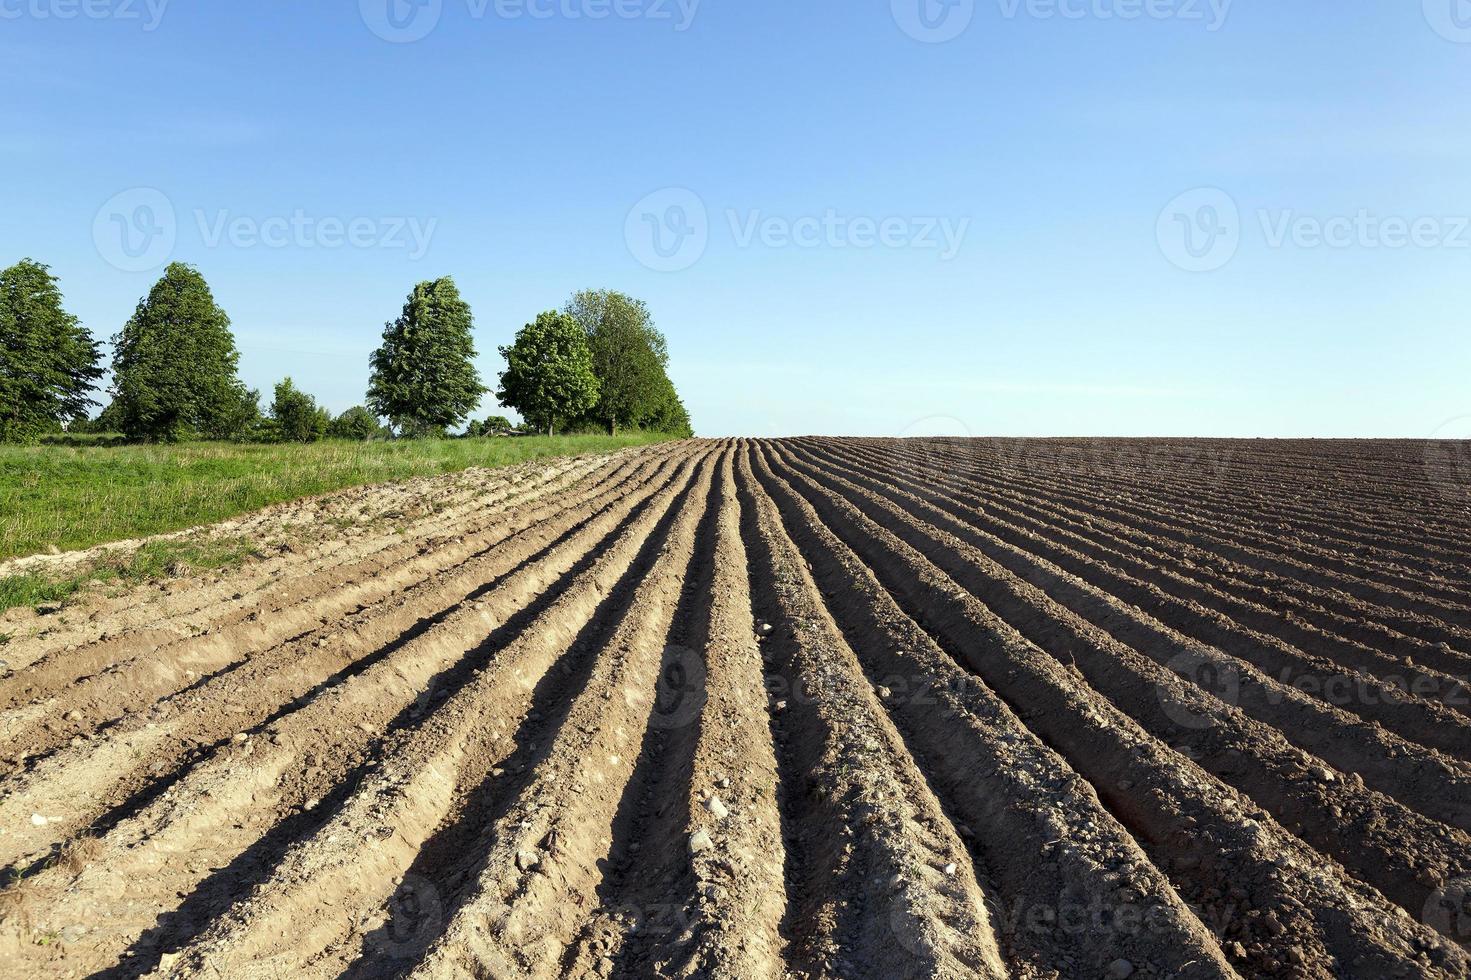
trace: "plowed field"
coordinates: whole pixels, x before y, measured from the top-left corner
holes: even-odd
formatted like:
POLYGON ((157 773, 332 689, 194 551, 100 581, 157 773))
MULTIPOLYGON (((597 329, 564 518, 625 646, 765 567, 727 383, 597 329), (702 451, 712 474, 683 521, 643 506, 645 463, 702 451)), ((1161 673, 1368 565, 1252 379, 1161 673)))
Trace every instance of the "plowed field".
POLYGON ((230 529, 272 542, 268 556, 221 576, 157 583, 10 624, 0 685, 0 972, 6 976, 393 977, 980 977, 985 978, 1468 977, 1471 959, 1471 513, 1464 471, 1423 443, 788 440, 696 441, 352 494, 266 513, 230 529))

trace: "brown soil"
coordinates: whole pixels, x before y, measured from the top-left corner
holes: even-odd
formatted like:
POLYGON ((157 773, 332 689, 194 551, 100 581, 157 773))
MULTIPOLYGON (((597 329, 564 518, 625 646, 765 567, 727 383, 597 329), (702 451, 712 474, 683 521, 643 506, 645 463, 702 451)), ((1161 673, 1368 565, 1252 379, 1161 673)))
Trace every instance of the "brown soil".
MULTIPOLYGON (((7 976, 639 977, 1334 978, 1471 977, 1471 502, 1419 443, 790 440, 697 441, 349 492, 273 509, 190 535, 250 538, 262 556, 235 570, 88 595, 59 613, 7 613, 0 686, 0 972, 7 976)), ((98 559, 95 553, 32 560, 67 570, 98 559)))

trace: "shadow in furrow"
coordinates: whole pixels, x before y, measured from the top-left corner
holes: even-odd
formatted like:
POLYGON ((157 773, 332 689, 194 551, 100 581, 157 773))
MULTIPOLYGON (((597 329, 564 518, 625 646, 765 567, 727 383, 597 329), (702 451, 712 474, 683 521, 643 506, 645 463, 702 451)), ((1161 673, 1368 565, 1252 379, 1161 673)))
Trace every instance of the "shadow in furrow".
MULTIPOLYGON (((314 833, 336 812, 377 762, 373 757, 352 762, 349 772, 325 795, 317 807, 288 816, 228 864, 201 882, 176 911, 161 918, 158 926, 143 935, 129 948, 120 965, 96 975, 100 978, 134 977, 148 972, 156 966, 162 953, 190 942, 200 934, 212 918, 266 879, 293 843, 314 833)), ((494 652, 512 641, 562 596, 570 584, 614 545, 619 536, 652 501, 652 497, 639 503, 626 518, 583 555, 564 576, 511 616, 463 659, 428 680, 420 698, 405 706, 375 739, 379 744, 398 731, 419 723, 427 706, 426 696, 436 702, 446 699, 470 681, 494 652)), ((507 576, 501 576, 486 586, 478 587, 465 601, 484 595, 507 576)), ((366 668, 355 663, 343 679, 366 668)), ((379 650, 371 657, 376 662, 388 654, 379 650)), ((265 725, 287 713, 283 710, 272 715, 265 725)), ((390 646, 396 650, 404 644, 397 638, 390 646)), ((430 617, 439 622, 448 613, 430 617)), ((176 783, 182 771, 169 780, 176 783)), ((316 691, 332 685, 325 682, 316 691)))
MULTIPOLYGON (((470 591, 465 597, 412 624, 390 641, 332 673, 307 691, 285 703, 248 731, 258 732, 308 704, 324 692, 363 673, 446 621, 465 606, 488 595, 514 576, 542 560, 607 509, 600 508, 509 569, 470 591)), ((231 733, 208 745, 200 744, 167 774, 150 782, 93 822, 90 832, 98 836, 105 835, 120 823, 140 813, 191 772, 197 763, 208 758, 225 745, 235 733, 231 733)), ((524 621, 528 612, 538 613, 559 595, 570 577, 589 565, 612 539, 606 536, 561 582, 553 585, 530 605, 519 611, 491 636, 502 634, 513 622, 524 621)), ((483 558, 512 539, 514 535, 478 553, 471 560, 483 558)), ((435 690, 448 679, 443 675, 435 678, 428 690, 435 690)), ((642 509, 642 504, 628 516, 631 521, 642 509)), ((242 661, 229 669, 233 670, 249 662, 242 661)), ((310 636, 313 630, 296 638, 310 636)))
MULTIPOLYGON (((695 883, 685 843, 689 816, 689 791, 707 696, 706 680, 717 526, 721 501, 720 481, 714 481, 696 532, 695 545, 667 636, 654 699, 640 752, 612 823, 610 856, 600 862, 603 876, 597 891, 601 909, 622 920, 629 935, 613 956, 615 976, 650 976, 663 950, 688 940, 695 908, 695 883)), ((563 970, 568 972, 581 944, 570 944, 563 970)))
MULTIPOLYGON (((431 887, 437 899, 434 903, 391 901, 388 921, 364 938, 359 958, 343 973, 342 980, 368 980, 401 975, 419 961, 473 890, 475 872, 487 848, 481 840, 523 792, 563 723, 577 693, 584 687, 605 641, 615 631, 639 585, 663 549, 673 523, 694 485, 685 485, 652 530, 627 570, 622 574, 559 659, 534 687, 526 719, 512 737, 516 748, 493 770, 461 772, 460 787, 469 781, 459 813, 428 838, 404 875, 405 882, 415 882, 416 891, 431 887), (420 920, 426 912, 438 920, 427 924, 420 920)), ((579 573, 592 565, 655 498, 651 496, 580 565, 557 583, 556 592, 561 595, 579 573)))
MULTIPOLYGON (((797 639, 789 629, 769 633, 762 642, 769 726, 777 761, 776 803, 781 821, 788 903, 778 931, 788 946, 788 966, 799 975, 823 975, 825 968, 810 938, 826 898, 863 894, 863 882, 854 880, 855 871, 843 861, 842 843, 812 802, 820 797, 811 775, 819 766, 827 741, 819 719, 803 710, 809 695, 797 688, 799 674, 793 661, 797 639), (776 710, 771 701, 790 700, 789 710, 776 710)), ((777 558, 760 529, 755 491, 741 475, 736 481, 740 512, 740 531, 748 558, 748 581, 754 616, 758 623, 780 623, 787 618, 778 594, 778 577, 783 574, 777 558)), ((851 936, 861 921, 860 902, 837 903, 830 911, 839 918, 831 932, 836 935, 851 936)), ((743 440, 741 449, 748 461, 756 443, 743 440)))

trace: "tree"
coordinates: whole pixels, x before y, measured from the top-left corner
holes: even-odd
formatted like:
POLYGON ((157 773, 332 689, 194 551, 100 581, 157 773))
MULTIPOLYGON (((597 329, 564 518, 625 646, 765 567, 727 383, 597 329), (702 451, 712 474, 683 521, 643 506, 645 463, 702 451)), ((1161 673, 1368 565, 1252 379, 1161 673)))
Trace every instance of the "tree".
POLYGON ((465 435, 469 437, 491 437, 508 435, 515 428, 510 420, 503 416, 491 416, 482 422, 471 422, 467 428, 465 435))
POLYGON ((325 435, 331 422, 329 413, 318 406, 314 397, 297 389, 291 378, 287 377, 276 386, 270 415, 276 424, 279 436, 283 441, 308 443, 317 441, 325 435))
POLYGON ((109 401, 96 418, 85 421, 79 421, 71 427, 70 431, 78 433, 101 434, 116 434, 121 432, 120 414, 115 401, 109 401))
POLYGON ((565 312, 574 318, 586 334, 595 372, 601 385, 600 399, 590 412, 613 435, 619 426, 633 426, 656 411, 663 397, 666 383, 667 345, 664 336, 654 327, 651 313, 643 302, 612 290, 585 290, 572 295, 565 312))
POLYGON ((102 376, 98 345, 73 315, 64 310, 58 282, 45 265, 26 259, 0 272, 0 442, 32 442, 45 430, 86 419, 88 407, 98 404, 90 397, 94 385, 102 376))
POLYGON ((683 438, 689 438, 693 436, 692 424, 688 413, 672 383, 666 377, 662 393, 653 412, 641 420, 641 424, 648 429, 677 436, 683 438))
POLYGON ((200 426, 199 433, 210 439, 251 441, 259 439, 263 420, 260 408, 260 391, 248 388, 236 381, 222 401, 217 412, 200 426))
POLYGON ((353 406, 337 417, 328 428, 328 435, 334 438, 361 441, 366 441, 381 435, 383 431, 377 417, 364 406, 353 406))
POLYGON ((239 358, 226 313, 216 304, 207 282, 194 267, 174 262, 138 305, 134 314, 114 340, 114 392, 125 434, 136 439, 175 441, 194 433, 223 438, 239 435, 256 401, 235 376, 239 358))
POLYGON ((501 403, 516 409, 534 426, 552 435, 558 425, 585 412, 598 402, 600 387, 594 371, 585 332, 570 315, 550 311, 541 314, 519 331, 512 346, 499 349, 508 366, 500 376, 500 388, 496 394, 501 403))
POLYGON ((474 366, 473 319, 469 305, 462 300, 453 280, 448 277, 418 284, 410 294, 398 319, 385 326, 382 346, 372 355, 368 407, 381 417, 387 418, 400 434, 412 436, 441 433, 464 422, 486 391, 474 366))

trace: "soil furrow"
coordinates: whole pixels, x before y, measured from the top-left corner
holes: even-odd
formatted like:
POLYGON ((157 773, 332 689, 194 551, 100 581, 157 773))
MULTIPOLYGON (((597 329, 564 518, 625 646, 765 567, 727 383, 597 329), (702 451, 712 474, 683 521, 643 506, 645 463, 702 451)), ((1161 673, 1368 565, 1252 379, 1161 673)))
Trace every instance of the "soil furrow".
MULTIPOLYGON (((1155 846, 1185 851, 1155 861, 1171 875, 1182 894, 1208 916, 1237 916, 1246 903, 1221 905, 1221 897, 1248 899, 1295 920, 1279 934, 1271 925, 1232 919, 1245 959, 1269 966, 1302 961, 1319 965, 1303 975, 1330 976, 1332 961, 1375 963, 1387 970, 1427 967, 1421 957, 1434 955, 1442 975, 1454 975, 1466 965, 1465 955, 1291 836, 1254 803, 1194 766, 1097 693, 1098 677, 1084 663, 1065 664, 1048 654, 1056 670, 1034 663, 1041 651, 1028 643, 1018 650, 1012 628, 894 532, 869 519, 854 505, 797 472, 782 468, 827 524, 861 554, 888 587, 900 593, 926 629, 957 653, 1014 707, 1022 704, 1025 722, 1066 755, 1131 830, 1155 846), (1092 686, 1062 700, 1054 688, 1064 681, 1076 687, 1075 670, 1081 670, 1092 686), (1049 674, 1032 685, 1020 685, 1022 665, 1049 674), (1374 922, 1394 925, 1394 937, 1369 935, 1374 922), (996 670, 998 655, 1009 670, 996 670), (1106 768, 1095 769, 1100 753, 1106 768)), ((1191 694, 1165 677, 1138 685, 1139 698, 1176 706, 1191 694)), ((999 597, 995 589, 986 588, 986 601, 999 597)), ((1211 719, 1232 717, 1230 708, 1211 719)))
POLYGON ((996 889, 995 902, 1014 975, 1068 977, 1087 971, 1101 976, 1119 959, 1152 971, 1184 977, 1233 975, 1215 942, 1123 828, 1103 809, 1094 793, 1063 760, 1041 743, 981 681, 960 668, 898 605, 868 568, 826 528, 809 503, 758 463, 767 497, 759 505, 764 523, 773 528, 783 524, 812 565, 815 578, 891 716, 961 827, 961 831, 996 889))
MULTIPOLYGON (((1039 536, 1000 525, 984 513, 930 487, 922 499, 909 484, 880 482, 839 462, 804 452, 802 457, 818 462, 822 469, 873 492, 986 550, 988 544, 1009 546, 1019 552, 1037 556, 1085 581, 1088 585, 1132 605, 1172 629, 1240 659, 1281 683, 1384 726, 1407 740, 1466 759, 1471 757, 1471 719, 1434 699, 1418 697, 1371 674, 1347 669, 1327 659, 1310 657, 1271 636, 1253 631, 1226 616, 1178 599, 1158 587, 1039 536)), ((1422 691, 1431 682, 1445 697, 1458 698, 1465 690, 1455 678, 1420 675, 1422 691)), ((996 556, 994 547, 987 552, 1006 565, 1008 554, 996 556)))

